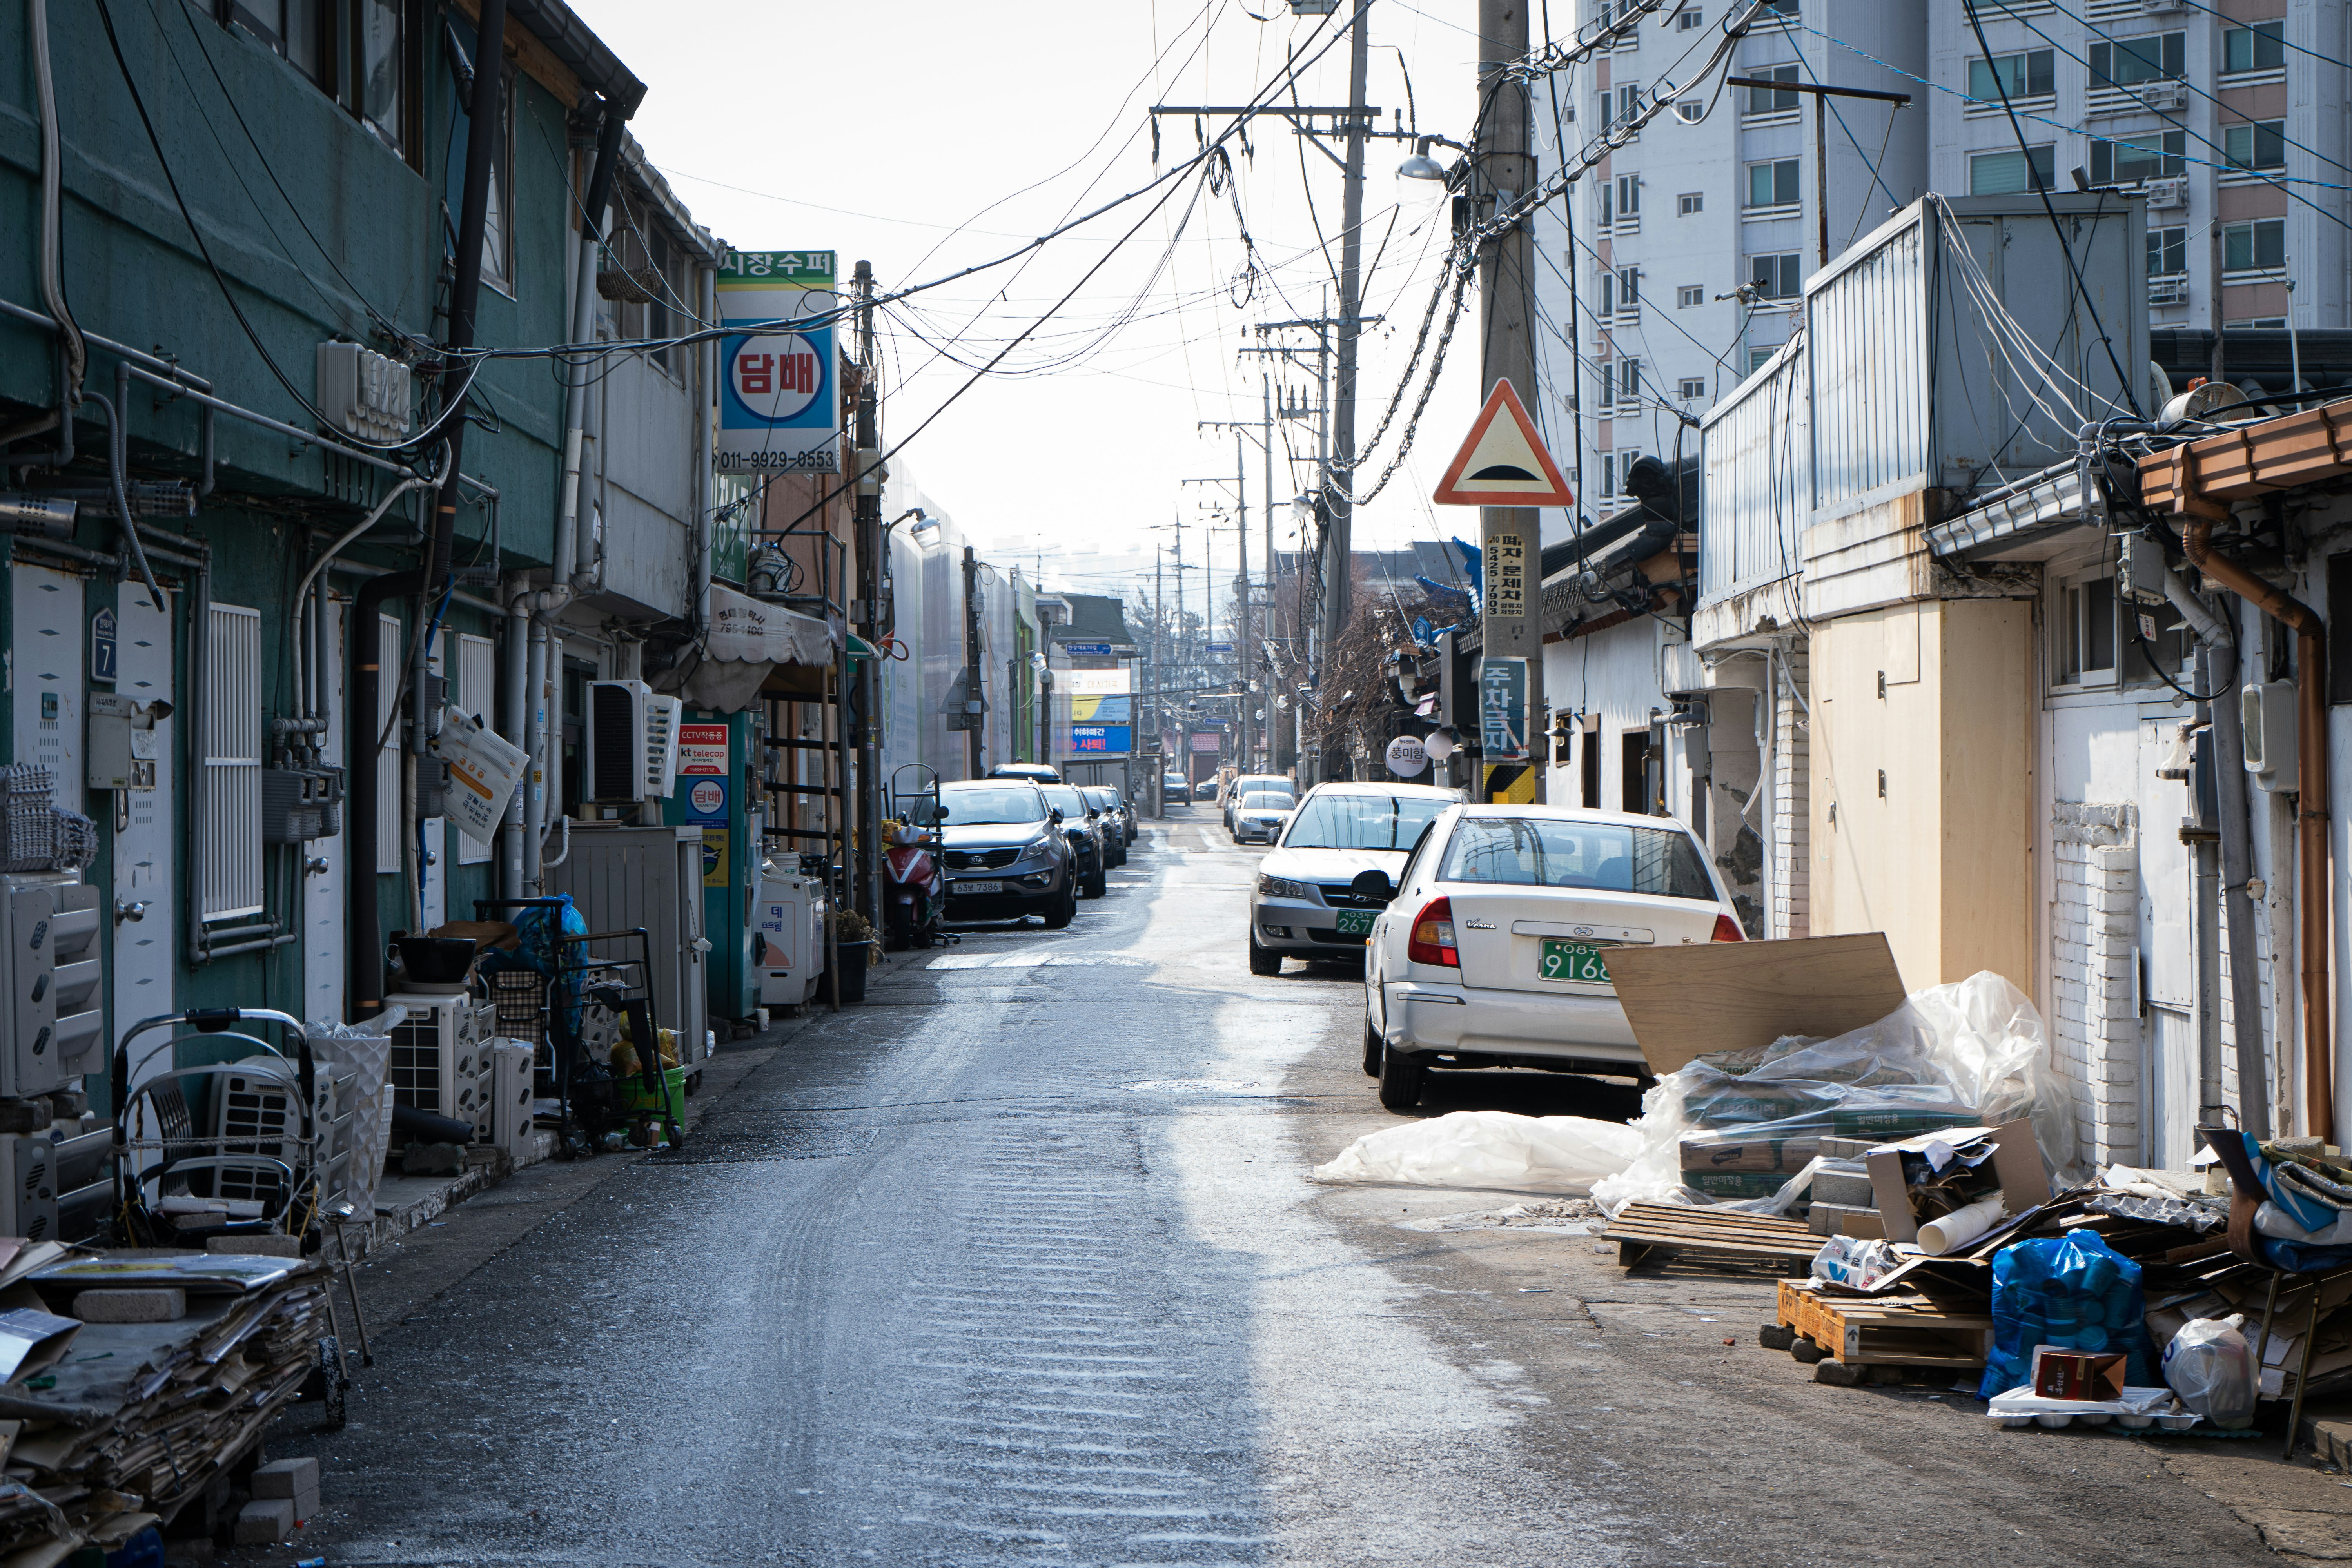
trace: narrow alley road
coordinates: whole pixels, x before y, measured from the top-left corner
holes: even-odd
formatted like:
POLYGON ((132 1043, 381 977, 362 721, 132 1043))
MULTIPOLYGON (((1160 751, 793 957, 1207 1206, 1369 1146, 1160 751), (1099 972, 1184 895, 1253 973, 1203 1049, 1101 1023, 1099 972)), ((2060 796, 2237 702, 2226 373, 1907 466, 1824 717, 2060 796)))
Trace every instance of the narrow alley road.
MULTIPOLYGON (((1755 1343, 1769 1281, 1667 1271, 1635 1279, 1576 1235, 1403 1229, 1416 1216, 1504 1206, 1511 1195, 1315 1187, 1305 1171, 1359 1132, 1389 1124, 1358 1069, 1360 976, 1339 964, 1253 979, 1242 957, 1243 894, 1259 853, 1232 847, 1205 805, 1160 823, 1068 931, 992 931, 882 970, 864 1007, 811 1022, 716 1100, 681 1156, 637 1159, 600 1178, 533 1173, 452 1214, 457 1227, 536 1203, 513 1241, 386 1323, 342 1434, 292 1431, 271 1450, 320 1455, 329 1506, 296 1552, 334 1563, 1657 1563, 1884 1561, 1894 1524, 1910 1559, 1999 1550, 2006 1563, 2210 1563, 2266 1558, 2255 1531, 2188 1486, 2155 1482, 2138 1445, 2014 1443, 1926 1390, 1830 1390, 1755 1343), (1851 1506, 1864 1489, 1895 1503, 1865 1521, 1851 1506)), ((1431 1107, 1630 1112, 1570 1080, 1489 1077, 1439 1085, 1431 1107)))

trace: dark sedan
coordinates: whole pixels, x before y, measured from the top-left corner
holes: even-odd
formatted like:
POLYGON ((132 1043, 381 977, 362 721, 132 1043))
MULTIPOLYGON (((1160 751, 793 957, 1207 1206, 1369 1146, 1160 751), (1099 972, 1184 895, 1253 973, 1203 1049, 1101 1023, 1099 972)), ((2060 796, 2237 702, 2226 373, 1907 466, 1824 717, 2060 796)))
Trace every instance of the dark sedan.
POLYGON ((1099 812, 1075 785, 1040 785, 1045 802, 1061 811, 1061 824, 1073 849, 1082 896, 1099 899, 1107 894, 1107 869, 1109 860, 1108 832, 1099 812))

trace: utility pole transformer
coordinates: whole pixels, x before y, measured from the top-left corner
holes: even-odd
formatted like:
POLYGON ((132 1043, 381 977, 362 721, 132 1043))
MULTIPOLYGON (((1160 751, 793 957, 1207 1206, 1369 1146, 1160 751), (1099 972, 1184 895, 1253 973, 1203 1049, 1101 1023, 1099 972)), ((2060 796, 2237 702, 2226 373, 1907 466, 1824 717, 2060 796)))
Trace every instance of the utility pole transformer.
MULTIPOLYGON (((1487 757, 1479 798, 1542 799, 1548 762, 1540 626, 1540 510, 1531 507, 1481 508, 1483 658, 1524 660, 1526 672, 1522 730, 1529 752, 1525 765, 1487 757), (1507 563, 1534 592, 1506 602, 1496 589, 1507 563)), ((1536 185, 1530 100, 1524 79, 1509 73, 1530 51, 1526 0, 1479 0, 1478 100, 1483 106, 1473 160, 1477 202, 1490 216, 1521 198, 1536 185)), ((1534 238, 1524 218, 1479 246, 1481 304, 1481 395, 1489 396, 1497 382, 1508 381, 1529 400, 1539 395, 1530 311, 1534 238)))

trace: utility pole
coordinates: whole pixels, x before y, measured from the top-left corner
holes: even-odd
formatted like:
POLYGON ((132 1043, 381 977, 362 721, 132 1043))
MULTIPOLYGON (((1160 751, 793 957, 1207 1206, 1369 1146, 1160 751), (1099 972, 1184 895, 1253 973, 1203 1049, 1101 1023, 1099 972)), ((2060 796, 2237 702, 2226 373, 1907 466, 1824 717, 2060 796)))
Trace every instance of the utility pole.
MULTIPOLYGON (((1526 759, 1485 759, 1480 798, 1543 799, 1545 771, 1539 752, 1546 742, 1541 634, 1525 590, 1509 591, 1507 581, 1534 582, 1536 603, 1540 605, 1540 511, 1534 508, 1487 506, 1480 510, 1483 562, 1481 702, 1486 702, 1489 671, 1505 675, 1513 660, 1524 673, 1524 704, 1518 716, 1528 752, 1526 759)), ((1480 0, 1477 151, 1473 154, 1474 202, 1504 209, 1535 187, 1538 174, 1531 151, 1531 105, 1525 80, 1510 72, 1530 51, 1525 0, 1480 0)), ((1533 245, 1530 225, 1525 217, 1479 246, 1482 397, 1505 380, 1532 395, 1537 389, 1534 335, 1528 316, 1533 245)))
MULTIPOLYGON (((878 920, 883 847, 875 826, 882 818, 878 731, 878 658, 862 660, 856 686, 860 714, 858 729, 858 816, 864 829, 865 875, 856 880, 854 896, 860 910, 870 920, 878 920)), ((881 500, 879 484, 860 483, 854 502, 854 537, 859 596, 852 617, 868 646, 880 646, 881 500)), ((876 351, 873 312, 874 274, 869 261, 860 259, 853 270, 857 306, 860 372, 856 433, 859 472, 872 466, 868 454, 878 455, 878 357, 876 351)), ((840 811, 845 801, 829 802, 829 810, 840 811)))
MULTIPOLYGON (((1356 438, 1355 424, 1360 302, 1360 263, 1365 144, 1364 108, 1368 85, 1370 0, 1356 0, 1353 13, 1350 70, 1350 114, 1348 132, 1342 217, 1339 316, 1336 344, 1337 377, 1332 462, 1328 483, 1329 521, 1326 530, 1325 647, 1334 646, 1350 609, 1352 517, 1356 438)), ((1524 37, 1526 0, 1509 0, 1524 37)))
POLYGON ((978 597, 978 566, 974 547, 968 545, 963 550, 962 564, 965 629, 964 713, 961 716, 967 729, 967 778, 978 779, 983 775, 983 690, 981 664, 981 627, 978 597))

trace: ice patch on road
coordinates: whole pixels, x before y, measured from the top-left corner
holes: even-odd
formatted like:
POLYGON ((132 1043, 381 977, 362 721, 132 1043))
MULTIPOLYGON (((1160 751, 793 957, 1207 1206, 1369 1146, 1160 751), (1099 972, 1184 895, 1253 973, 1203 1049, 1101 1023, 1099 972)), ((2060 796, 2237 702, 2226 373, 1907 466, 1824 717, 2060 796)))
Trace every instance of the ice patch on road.
POLYGON ((1003 953, 954 954, 935 959, 924 967, 930 971, 1107 965, 1138 967, 1146 966, 1150 961, 1141 958, 1117 954, 1079 954, 1028 952, 1003 953))
POLYGON ((1150 1080, 1127 1084, 1123 1088, 1137 1092, 1261 1095, 1272 1092, 1267 1085, 1253 1080, 1238 1080, 1206 1079, 1181 1079, 1163 1080, 1150 1080))
POLYGON ((1599 1205, 1589 1199, 1571 1198, 1516 1205, 1502 1208, 1396 1222, 1397 1228, 1426 1233, 1444 1233, 1495 1228, 1559 1234, 1593 1234, 1601 1216, 1599 1205))

